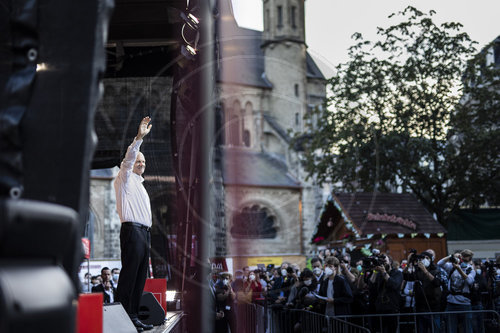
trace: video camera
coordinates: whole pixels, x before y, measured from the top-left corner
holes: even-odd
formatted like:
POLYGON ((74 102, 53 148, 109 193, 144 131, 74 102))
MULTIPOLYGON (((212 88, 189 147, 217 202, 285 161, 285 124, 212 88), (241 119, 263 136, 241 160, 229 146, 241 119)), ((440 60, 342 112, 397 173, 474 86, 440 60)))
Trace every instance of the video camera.
POLYGON ((377 256, 378 255, 373 255, 368 257, 362 258, 362 267, 368 270, 372 269, 377 266, 381 266, 385 265, 385 255, 381 255, 377 256))

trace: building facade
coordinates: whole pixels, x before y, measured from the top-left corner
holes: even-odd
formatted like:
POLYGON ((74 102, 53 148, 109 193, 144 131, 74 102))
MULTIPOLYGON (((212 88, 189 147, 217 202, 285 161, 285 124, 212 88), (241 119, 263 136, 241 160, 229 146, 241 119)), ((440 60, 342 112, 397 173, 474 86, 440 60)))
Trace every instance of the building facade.
POLYGON ((306 175, 300 163, 300 154, 290 145, 293 134, 306 132, 311 123, 305 123, 305 115, 316 108, 322 108, 326 95, 326 80, 308 52, 305 37, 304 0, 267 0, 263 2, 264 31, 256 31, 239 27, 234 18, 230 1, 224 0, 220 3, 220 23, 218 27, 220 72, 218 80, 222 125, 218 130, 224 154, 223 176, 225 192, 225 203, 227 253, 219 253, 233 258, 235 269, 250 263, 244 258, 257 257, 277 257, 275 261, 286 260, 300 262, 309 253, 311 236, 322 204, 322 190, 310 180, 306 180, 306 175))

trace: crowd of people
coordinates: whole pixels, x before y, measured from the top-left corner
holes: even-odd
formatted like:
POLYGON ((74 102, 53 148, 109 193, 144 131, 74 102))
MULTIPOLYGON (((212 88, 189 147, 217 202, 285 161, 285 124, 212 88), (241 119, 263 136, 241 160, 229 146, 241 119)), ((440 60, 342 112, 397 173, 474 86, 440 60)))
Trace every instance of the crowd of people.
POLYGON ((93 276, 89 273, 85 273, 83 281, 81 281, 81 289, 83 293, 94 293, 99 292, 103 293, 103 303, 107 304, 115 302, 115 298, 120 272, 120 268, 115 268, 111 269, 107 267, 103 267, 101 270, 101 274, 93 276))
POLYGON ((297 309, 311 311, 329 316, 343 318, 355 323, 361 323, 361 318, 355 315, 380 314, 393 314, 380 319, 362 322, 374 331, 396 332, 399 322, 398 313, 423 313, 416 316, 417 332, 441 332, 446 325, 448 332, 458 332, 459 325, 463 327, 463 332, 485 332, 482 313, 457 314, 456 311, 467 311, 489 309, 500 311, 500 257, 495 261, 474 260, 472 251, 464 250, 438 260, 432 248, 420 253, 412 249, 408 258, 399 262, 395 261, 387 254, 374 250, 372 254, 354 262, 344 248, 339 250, 328 250, 309 260, 307 268, 300 270, 298 265, 285 262, 278 267, 270 265, 265 269, 250 270, 248 266, 236 271, 233 277, 229 272, 213 272, 209 283, 215 300, 215 318, 216 332, 235 332, 237 317, 235 309, 239 304, 252 303, 264 305, 276 312, 297 309), (430 314, 437 312, 449 312, 446 316, 430 314))

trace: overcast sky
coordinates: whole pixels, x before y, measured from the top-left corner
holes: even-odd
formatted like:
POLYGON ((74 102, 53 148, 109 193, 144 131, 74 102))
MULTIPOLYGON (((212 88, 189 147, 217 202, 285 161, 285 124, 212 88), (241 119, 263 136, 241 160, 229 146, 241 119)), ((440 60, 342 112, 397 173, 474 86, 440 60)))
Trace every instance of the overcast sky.
MULTIPOLYGON (((342 62, 347 61, 347 48, 353 44, 351 37, 354 32, 361 32, 366 40, 376 40, 376 26, 386 27, 390 26, 392 21, 387 18, 391 13, 401 11, 409 5, 426 12, 433 9, 437 12, 433 20, 438 23, 454 21, 464 24, 463 30, 469 34, 473 40, 478 41, 480 48, 500 35, 500 0, 421 0, 415 1, 391 0, 307 0, 305 3, 306 17, 306 42, 309 47, 308 51, 317 61, 326 76, 330 76, 329 69, 342 62)), ((262 16, 262 0, 232 0, 235 16, 240 26, 259 30, 263 29, 262 16)))

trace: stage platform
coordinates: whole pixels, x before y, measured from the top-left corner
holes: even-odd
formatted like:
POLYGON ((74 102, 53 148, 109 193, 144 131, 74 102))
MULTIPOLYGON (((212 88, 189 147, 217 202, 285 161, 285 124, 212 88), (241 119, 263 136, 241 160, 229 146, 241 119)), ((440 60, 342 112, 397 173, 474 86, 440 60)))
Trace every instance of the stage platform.
POLYGON ((145 332, 152 333, 172 333, 181 332, 182 326, 182 319, 184 315, 182 311, 168 311, 166 316, 166 320, 164 324, 159 326, 155 326, 152 330, 145 331, 145 332))

